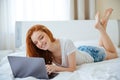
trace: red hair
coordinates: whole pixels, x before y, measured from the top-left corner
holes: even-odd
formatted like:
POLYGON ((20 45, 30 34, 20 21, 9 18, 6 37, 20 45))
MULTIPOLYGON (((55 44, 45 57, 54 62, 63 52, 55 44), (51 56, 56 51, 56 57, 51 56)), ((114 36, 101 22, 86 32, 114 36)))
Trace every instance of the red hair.
POLYGON ((52 42, 56 41, 55 40, 55 39, 52 34, 50 30, 46 27, 43 25, 42 25, 36 24, 38 25, 33 25, 28 31, 26 35, 26 48, 27 56, 32 57, 41 57, 45 59, 45 63, 47 64, 51 64, 52 62, 52 52, 51 52, 47 50, 42 50, 36 47, 36 45, 32 42, 31 37, 34 31, 42 31, 46 33, 49 37, 52 42))

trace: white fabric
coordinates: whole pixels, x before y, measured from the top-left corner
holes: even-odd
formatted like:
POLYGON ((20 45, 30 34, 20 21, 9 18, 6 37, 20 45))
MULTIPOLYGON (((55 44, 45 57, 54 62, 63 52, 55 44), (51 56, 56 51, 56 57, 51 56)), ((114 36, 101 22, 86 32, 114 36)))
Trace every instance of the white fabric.
POLYGON ((69 2, 70 4, 69 0, 16 0, 16 7, 15 5, 16 9, 16 11, 17 15, 16 13, 17 17, 16 15, 18 21, 42 21, 57 20, 69 20, 69 13, 70 15, 69 10, 70 7, 69 2))
POLYGON ((14 35, 15 31, 14 33, 15 29, 14 27, 15 25, 15 15, 14 8, 15 10, 14 4, 14 0, 0 0, 0 40, 1 38, 0 45, 0 49, 14 49, 15 46, 14 45, 15 33, 14 35))
POLYGON ((77 65, 85 64, 86 63, 90 63, 94 62, 94 60, 87 52, 79 51, 77 49, 76 54, 76 59, 77 63, 76 61, 77 65))
POLYGON ((70 40, 62 39, 60 39, 61 52, 62 56, 62 65, 60 66, 68 67, 69 66, 68 63, 68 55, 72 54, 71 53, 76 51, 76 48, 70 40))
MULTIPOLYGON (((120 63, 120 58, 115 58, 117 59, 113 59, 100 62, 85 64, 83 64, 79 66, 77 66, 77 70, 73 72, 60 72, 59 75, 52 79, 50 80, 89 80, 87 79, 92 80, 120 80, 120 67, 119 69, 120 63)), ((31 77, 21 78, 15 78, 13 77, 11 69, 7 59, 7 57, 4 57, 0 63, 0 80, 39 80, 35 78, 30 76, 31 77)), ((10 54, 10 55, 19 56, 25 56, 25 52, 18 52, 14 53, 10 54)))
POLYGON ((77 65, 83 64, 84 63, 93 62, 94 61, 92 57, 88 54, 84 52, 80 51, 77 50, 77 49, 71 40, 65 39, 60 39, 61 50, 62 54, 62 62, 61 66, 68 67, 69 66, 68 61, 68 55, 69 55, 73 52, 77 53, 76 54, 76 61, 77 65))

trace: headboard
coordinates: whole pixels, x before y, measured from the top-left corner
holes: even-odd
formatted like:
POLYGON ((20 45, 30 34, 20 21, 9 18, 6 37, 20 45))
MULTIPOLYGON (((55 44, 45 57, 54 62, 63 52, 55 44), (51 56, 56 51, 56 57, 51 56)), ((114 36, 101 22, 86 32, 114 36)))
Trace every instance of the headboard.
MULTIPOLYGON (((52 31, 54 36, 57 37, 62 38, 60 37, 67 38, 68 38, 74 41, 78 41, 91 40, 98 40, 99 38, 99 32, 94 28, 95 20, 72 20, 68 21, 17 21, 16 24, 15 34, 16 32, 15 39, 15 47, 18 48, 23 44, 25 44, 26 34, 27 30, 33 25, 38 24, 42 24, 46 26, 52 31)), ((114 44, 118 46, 119 45, 120 45, 120 37, 119 33, 120 35, 119 29, 120 31, 119 27, 120 29, 120 21, 118 20, 109 20, 108 24, 107 31, 110 37, 114 43, 114 44)))

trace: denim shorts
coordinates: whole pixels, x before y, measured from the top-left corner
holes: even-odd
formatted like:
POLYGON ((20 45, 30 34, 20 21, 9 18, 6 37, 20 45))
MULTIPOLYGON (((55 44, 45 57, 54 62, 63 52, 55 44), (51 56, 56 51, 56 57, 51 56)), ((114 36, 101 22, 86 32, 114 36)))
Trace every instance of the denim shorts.
POLYGON ((86 52, 93 57, 95 63, 96 62, 97 62, 105 60, 106 54, 104 49, 99 47, 93 46, 86 46, 82 45, 84 46, 80 46, 79 45, 78 50, 86 52))

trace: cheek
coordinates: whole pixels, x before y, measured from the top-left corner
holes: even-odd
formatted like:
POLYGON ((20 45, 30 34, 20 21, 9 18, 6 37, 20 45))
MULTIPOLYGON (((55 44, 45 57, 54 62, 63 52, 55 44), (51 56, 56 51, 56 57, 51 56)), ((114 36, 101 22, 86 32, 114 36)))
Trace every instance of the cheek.
POLYGON ((43 38, 43 40, 41 41, 44 45, 44 43, 49 43, 49 40, 47 38, 43 38))
POLYGON ((47 36, 43 39, 45 39, 45 41, 49 42, 50 40, 51 39, 47 36))
POLYGON ((36 46, 37 47, 41 49, 41 47, 42 45, 38 43, 36 46))
POLYGON ((46 37, 42 40, 45 42, 47 42, 48 41, 46 37))

